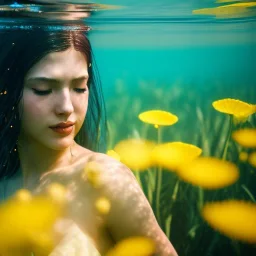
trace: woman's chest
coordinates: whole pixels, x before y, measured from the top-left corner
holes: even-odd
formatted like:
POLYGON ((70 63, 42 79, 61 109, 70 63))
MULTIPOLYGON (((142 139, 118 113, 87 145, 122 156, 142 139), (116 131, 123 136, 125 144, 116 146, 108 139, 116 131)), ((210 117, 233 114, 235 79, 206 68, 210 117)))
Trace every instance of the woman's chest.
POLYGON ((94 233, 97 233, 97 237, 91 237, 91 234, 85 231, 80 229, 77 224, 73 223, 67 230, 65 234, 60 241, 56 247, 50 255, 51 256, 62 256, 66 255, 73 256, 100 256, 105 254, 113 245, 111 239, 106 232, 99 230, 94 233))
POLYGON ((99 193, 98 193, 84 185, 82 191, 79 188, 78 194, 71 192, 70 193, 71 198, 73 193, 73 198, 69 201, 68 208, 68 213, 69 218, 73 220, 81 230, 85 234, 89 236, 92 240, 96 247, 102 255, 105 255, 108 250, 114 245, 114 241, 107 227, 106 218, 106 212, 102 213, 98 207, 97 209, 97 204, 98 200, 100 200, 105 197, 99 193))

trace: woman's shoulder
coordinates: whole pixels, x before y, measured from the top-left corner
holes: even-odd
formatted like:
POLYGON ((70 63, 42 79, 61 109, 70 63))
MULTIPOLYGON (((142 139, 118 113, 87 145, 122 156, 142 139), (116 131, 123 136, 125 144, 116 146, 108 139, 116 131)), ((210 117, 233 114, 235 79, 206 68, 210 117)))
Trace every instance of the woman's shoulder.
POLYGON ((104 153, 95 152, 84 148, 80 148, 76 153, 74 157, 73 162, 69 165, 63 167, 57 168, 44 174, 41 178, 41 184, 49 184, 51 180, 61 180, 66 182, 64 183, 68 183, 73 180, 80 179, 86 174, 86 169, 96 170, 99 175, 103 179, 105 184, 114 183, 118 179, 120 182, 122 178, 127 175, 133 178, 133 174, 131 170, 124 165, 124 164, 110 156, 104 153))
POLYGON ((75 160, 75 164, 80 164, 85 166, 92 163, 97 163, 97 165, 102 167, 104 170, 104 172, 111 172, 115 171, 115 172, 123 170, 128 169, 125 165, 118 160, 110 156, 105 153, 96 152, 85 148, 81 147, 77 156, 75 160))
POLYGON ((90 162, 96 162, 101 165, 114 165, 119 166, 119 167, 123 165, 121 162, 110 156, 105 153, 96 152, 80 146, 80 147, 77 152, 77 156, 74 159, 74 163, 78 163, 80 162, 86 164, 90 162))

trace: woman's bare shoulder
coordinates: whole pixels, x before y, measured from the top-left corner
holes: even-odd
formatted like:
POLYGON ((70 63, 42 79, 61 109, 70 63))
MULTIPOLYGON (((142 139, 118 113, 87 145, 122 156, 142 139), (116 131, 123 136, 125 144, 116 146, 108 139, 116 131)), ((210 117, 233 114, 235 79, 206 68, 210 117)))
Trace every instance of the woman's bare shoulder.
POLYGON ((99 166, 100 171, 102 176, 105 177, 109 184, 107 184, 108 186, 112 184, 111 183, 115 184, 115 186, 117 186, 116 181, 121 182, 122 184, 124 178, 127 177, 132 180, 136 182, 136 179, 133 173, 128 167, 118 160, 114 159, 114 158, 107 155, 108 154, 100 153, 93 153, 89 159, 88 158, 88 162, 96 162, 99 166))

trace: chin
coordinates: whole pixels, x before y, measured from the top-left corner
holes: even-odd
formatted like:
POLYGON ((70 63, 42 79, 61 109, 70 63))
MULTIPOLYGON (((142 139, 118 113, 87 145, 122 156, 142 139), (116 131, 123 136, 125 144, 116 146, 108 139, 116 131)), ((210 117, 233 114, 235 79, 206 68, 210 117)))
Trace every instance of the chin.
POLYGON ((49 148, 56 150, 64 150, 70 147, 74 143, 74 139, 72 138, 67 138, 57 141, 52 141, 48 143, 47 143, 49 148))

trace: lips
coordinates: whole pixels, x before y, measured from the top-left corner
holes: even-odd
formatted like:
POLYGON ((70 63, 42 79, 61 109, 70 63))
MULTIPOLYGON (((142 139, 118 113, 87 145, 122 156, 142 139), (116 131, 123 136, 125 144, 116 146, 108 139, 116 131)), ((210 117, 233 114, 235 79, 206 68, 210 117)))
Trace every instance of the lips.
POLYGON ((49 127, 55 132, 63 135, 68 135, 72 133, 73 129, 73 127, 74 123, 72 122, 63 122, 58 124, 54 126, 49 127))
POLYGON ((67 121, 69 122, 62 122, 57 124, 53 126, 50 126, 50 128, 66 128, 74 125, 74 122, 73 122, 67 121))

